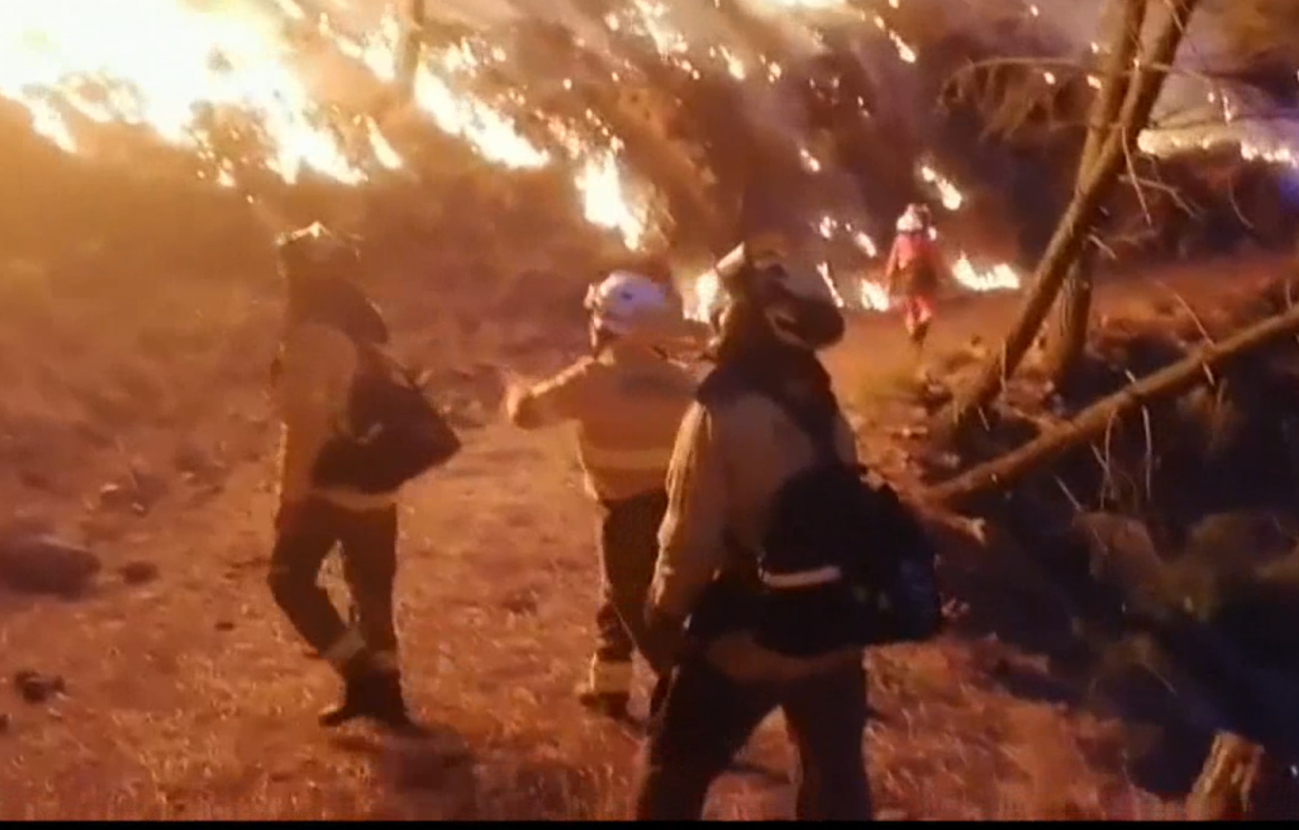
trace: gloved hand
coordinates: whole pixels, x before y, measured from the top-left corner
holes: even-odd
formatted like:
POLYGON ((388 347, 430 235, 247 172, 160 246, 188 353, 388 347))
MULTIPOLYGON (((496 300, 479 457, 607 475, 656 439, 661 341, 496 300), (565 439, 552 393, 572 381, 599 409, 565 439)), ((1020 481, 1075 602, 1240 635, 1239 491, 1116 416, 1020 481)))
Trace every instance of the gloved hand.
POLYGON ((682 657, 685 650, 686 642, 683 620, 654 608, 647 609, 645 640, 643 647, 644 656, 656 674, 661 677, 669 673, 682 657))

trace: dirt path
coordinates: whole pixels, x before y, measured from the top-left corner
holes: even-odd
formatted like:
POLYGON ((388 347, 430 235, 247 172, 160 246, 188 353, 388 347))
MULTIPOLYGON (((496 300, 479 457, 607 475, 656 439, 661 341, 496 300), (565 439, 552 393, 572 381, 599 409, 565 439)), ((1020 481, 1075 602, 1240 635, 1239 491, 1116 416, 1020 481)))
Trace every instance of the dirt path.
MULTIPOLYGON (((106 564, 102 587, 77 603, 0 596, 0 668, 7 677, 24 667, 66 677, 69 695, 44 705, 26 705, 5 689, 0 703, 0 818, 499 818, 619 816, 625 812, 635 742, 619 729, 585 717, 572 697, 592 643, 596 576, 592 516, 564 433, 524 434, 495 421, 466 435, 467 449, 445 470, 412 488, 406 499, 398 611, 412 700, 436 736, 420 743, 380 738, 358 727, 331 736, 314 725, 314 711, 336 692, 325 666, 310 660, 274 609, 264 582, 270 533, 272 464, 268 439, 259 458, 235 469, 219 493, 203 495, 178 483, 164 503, 146 516, 118 516, 95 548, 106 564), (127 587, 113 573, 130 559, 155 563, 161 576, 151 584, 127 587)), ((970 640, 956 633, 928 647, 887 649, 871 656, 874 706, 881 712, 867 741, 878 802, 888 816, 921 818, 1094 817, 1131 818, 1166 815, 1170 808, 1131 785, 1122 760, 1120 726, 1068 705, 1040 662, 991 639, 970 640)), ((788 813, 787 752, 777 718, 772 718, 746 753, 760 770, 726 778, 714 803, 716 816, 734 818, 788 813)), ((860 319, 829 359, 840 384, 854 385, 899 367, 907 352, 895 318, 860 319)), ((935 338, 940 349, 998 331, 1018 306, 1015 298, 988 296, 948 309, 935 338)), ((1117 283, 1100 291, 1104 308, 1134 298, 1133 289, 1117 283)), ((1209 285, 1207 278, 1182 276, 1182 288, 1209 285)))
MULTIPOLYGON (((1115 275, 1099 278, 1095 294, 1096 311, 1101 314, 1114 313, 1158 303, 1177 303, 1179 296, 1194 306, 1211 306, 1214 297, 1243 290, 1253 281, 1273 275, 1287 263, 1282 257, 1267 257, 1245 261, 1228 259, 1159 268, 1133 276, 1115 275)), ((905 370, 911 363, 910 349, 897 311, 882 313, 866 312, 855 314, 844 342, 828 353, 827 363, 844 391, 905 370)), ((931 355, 957 350, 976 337, 995 347, 1021 309, 1022 297, 1013 293, 995 292, 986 294, 967 294, 940 304, 927 349, 931 355)))

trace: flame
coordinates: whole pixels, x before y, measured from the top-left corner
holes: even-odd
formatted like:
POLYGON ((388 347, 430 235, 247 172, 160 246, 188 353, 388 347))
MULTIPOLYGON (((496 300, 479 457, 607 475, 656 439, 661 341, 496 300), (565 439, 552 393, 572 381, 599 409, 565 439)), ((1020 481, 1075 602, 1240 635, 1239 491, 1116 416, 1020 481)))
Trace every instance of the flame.
MULTIPOLYGON (((239 186, 242 172, 213 145, 205 118, 214 108, 250 117, 266 153, 259 163, 289 184, 308 172, 356 187, 380 175, 408 167, 402 147, 387 130, 382 107, 366 105, 350 116, 336 103, 323 101, 308 82, 311 57, 299 42, 304 38, 367 74, 379 91, 394 89, 402 62, 402 23, 391 7, 369 32, 350 32, 322 8, 344 9, 345 3, 298 0, 112 0, 0 0, 0 97, 19 103, 30 114, 32 129, 68 154, 91 155, 93 125, 126 124, 211 163, 212 170, 199 174, 225 187, 239 186)), ((556 168, 570 176, 585 220, 609 231, 631 250, 644 247, 655 229, 653 185, 634 176, 612 131, 591 112, 560 117, 537 110, 526 92, 505 82, 513 57, 496 40, 466 38, 448 46, 425 49, 411 79, 410 110, 441 132, 463 140, 483 161, 508 169, 556 168)), ((611 36, 636 38, 666 66, 696 80, 706 72, 748 83, 781 83, 787 73, 781 63, 742 44, 707 43, 687 36, 678 5, 664 0, 627 0, 599 21, 611 36)), ((850 0, 751 0, 774 15, 850 15, 878 28, 903 63, 916 63, 919 54, 880 14, 861 14, 850 0)), ((809 220, 826 241, 845 240, 867 261, 880 256, 875 240, 857 226, 858 217, 827 214, 809 220)), ((962 253, 951 269, 963 286, 978 291, 1017 287, 1019 278, 1008 265, 979 270, 962 253)), ((714 270, 693 281, 687 315, 702 320, 719 301, 720 282, 714 270)), ((916 170, 951 212, 963 208, 967 199, 954 184, 926 162, 916 170)), ((885 309, 889 298, 863 280, 859 297, 841 297, 824 262, 820 269, 838 305, 885 309)), ((799 163, 811 174, 832 170, 836 162, 796 145, 799 163)), ((610 83, 621 84, 635 65, 610 54, 610 83)), ((575 89, 571 77, 560 84, 565 91, 575 89)))
POLYGON ((847 0, 765 0, 768 4, 780 8, 792 10, 800 9, 811 10, 821 10, 844 9, 848 8, 847 0))
POLYGON ((291 183, 306 167, 345 183, 357 183, 364 175, 348 163, 336 138, 317 124, 315 103, 285 60, 275 17, 253 11, 209 13, 182 6, 172 0, 116 0, 111 4, 69 0, 8 0, 0 4, 0 95, 27 104, 36 116, 33 127, 69 153, 80 147, 65 120, 48 101, 53 97, 95 123, 120 122, 148 127, 166 142, 203 150, 203 140, 194 128, 198 103, 232 106, 259 115, 273 139, 273 155, 267 165, 291 183))
POLYGON ((967 289, 978 292, 1017 289, 1021 283, 1020 275, 1010 264, 1002 263, 981 269, 973 265, 965 253, 961 253, 951 267, 952 274, 955 280, 967 289))
POLYGON ((1253 138, 1247 129, 1242 129, 1237 125, 1226 124, 1206 127, 1191 131, 1162 133, 1150 130, 1142 132, 1138 137, 1138 149, 1153 156, 1168 157, 1190 152, 1211 150, 1221 147, 1235 146, 1241 159, 1247 161, 1257 161, 1281 167, 1299 169, 1299 148, 1279 142, 1267 142, 1253 138))
POLYGON ((458 96, 446 82, 434 74, 424 65, 417 70, 414 92, 414 103, 422 111, 430 115, 444 132, 467 139, 486 160, 517 168, 534 168, 543 166, 550 160, 548 155, 518 134, 512 123, 497 111, 472 98, 458 96))
POLYGON ((860 284, 860 290, 859 301, 863 309, 874 311, 886 311, 892 306, 892 299, 884 286, 869 279, 861 279, 860 284))
POLYGON ((687 319, 703 322, 708 322, 712 314, 718 307, 723 298, 721 290, 720 277, 716 269, 709 269, 695 278, 686 289, 685 315, 687 319))
POLYGON ((922 164, 919 169, 920 176, 925 182, 933 185, 938 192, 944 208, 950 211, 955 211, 961 208, 965 200, 964 194, 949 180, 928 164, 922 164))
POLYGON ((639 203, 627 197, 617 157, 611 152, 587 160, 577 175, 576 184, 583 197, 583 212, 586 219, 592 223, 618 232, 627 247, 634 250, 640 248, 648 225, 648 218, 639 203))
MULTIPOLYGON (((1015 268, 1007 263, 1000 263, 984 267, 975 266, 963 251, 950 266, 952 276, 964 289, 978 293, 1018 289, 1022 283, 1021 275, 1015 268)), ((883 312, 894 307, 894 300, 883 284, 868 278, 862 278, 859 282, 858 302, 863 310, 883 312)))

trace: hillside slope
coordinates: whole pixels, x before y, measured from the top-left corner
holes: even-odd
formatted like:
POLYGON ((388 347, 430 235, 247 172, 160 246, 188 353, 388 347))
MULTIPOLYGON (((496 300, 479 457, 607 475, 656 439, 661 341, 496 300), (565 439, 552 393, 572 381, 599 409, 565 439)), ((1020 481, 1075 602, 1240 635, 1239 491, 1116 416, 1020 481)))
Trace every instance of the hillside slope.
MULTIPOLYGON (((3 817, 498 818, 617 816, 626 810, 635 736, 584 716, 571 694, 587 662, 597 582, 591 517, 566 434, 522 434, 501 423, 496 411, 502 369, 540 371, 559 367, 580 345, 580 316, 557 306, 550 326, 525 316, 470 337, 478 311, 442 296, 435 330, 410 324, 420 315, 407 306, 401 337, 408 353, 445 366, 443 389, 458 397, 467 448, 449 467, 412 488, 405 502, 399 613, 412 700, 436 734, 426 743, 383 739, 357 727, 331 736, 314 725, 314 710, 336 692, 329 670, 308 658, 271 603, 264 579, 271 532, 274 430, 260 380, 274 302, 264 295, 242 328, 207 329, 175 313, 143 327, 122 317, 114 339, 84 340, 91 324, 62 303, 24 322, 41 351, 5 350, 10 389, 2 409, 11 446, 27 448, 5 492, 16 512, 87 545, 104 566, 88 594, 65 600, 0 594, 0 672, 9 677, 26 670, 66 679, 66 695, 30 705, 8 690, 0 699, 0 764, 6 783, 3 817), (126 474, 125 456, 141 458, 129 483, 151 482, 148 503, 132 511, 98 495, 108 473, 126 474)), ((879 804, 888 814, 919 818, 1150 817, 1177 810, 1130 782, 1123 722, 1091 713, 1041 659, 961 626, 933 645, 884 650, 871 656, 873 704, 880 714, 867 743, 879 804)), ((782 815, 788 810, 784 734, 773 718, 746 754, 755 767, 726 781, 714 809, 722 816, 782 815)), ((904 341, 893 317, 865 315, 828 359, 846 400, 864 384, 887 382, 906 369, 904 341)), ((939 332, 940 351, 975 335, 992 338, 1014 303, 1008 297, 976 297, 952 307, 939 332)), ((1162 290, 1143 282, 1113 284, 1100 295, 1103 309, 1138 301, 1162 290)), ((1226 284, 1201 274, 1171 275, 1175 288, 1204 303, 1226 284)), ((862 440, 873 459, 888 457, 890 412, 880 411, 862 440)), ((974 584, 964 602, 1004 602, 974 584)))

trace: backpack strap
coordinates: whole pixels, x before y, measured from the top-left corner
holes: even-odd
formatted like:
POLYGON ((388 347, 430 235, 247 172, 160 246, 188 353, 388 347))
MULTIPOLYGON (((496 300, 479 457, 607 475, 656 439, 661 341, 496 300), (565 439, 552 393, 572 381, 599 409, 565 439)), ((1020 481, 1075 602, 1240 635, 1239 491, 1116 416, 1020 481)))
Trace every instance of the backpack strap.
POLYGON ((843 464, 836 441, 836 432, 837 420, 833 412, 827 417, 796 401, 779 389, 769 388, 761 392, 778 405, 811 442, 818 458, 823 462, 829 464, 843 464))

